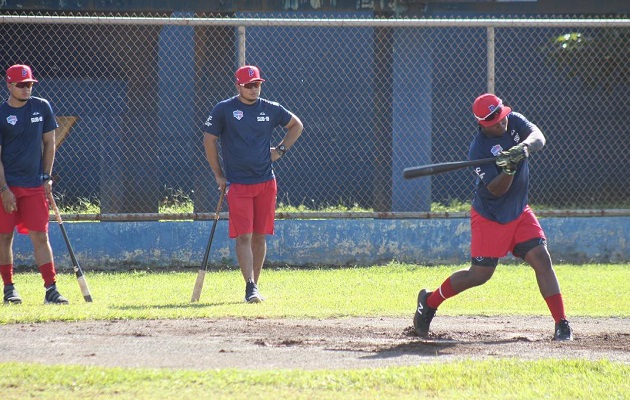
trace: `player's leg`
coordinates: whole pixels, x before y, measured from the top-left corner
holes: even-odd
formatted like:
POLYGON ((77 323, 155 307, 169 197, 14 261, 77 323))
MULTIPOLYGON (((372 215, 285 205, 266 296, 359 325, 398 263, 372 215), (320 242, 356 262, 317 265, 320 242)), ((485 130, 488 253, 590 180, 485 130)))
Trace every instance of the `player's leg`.
POLYGON ((13 235, 13 230, 9 233, 0 233, 0 274, 2 278, 4 291, 3 292, 4 296, 3 300, 5 304, 21 304, 22 300, 15 287, 13 279, 13 255, 12 251, 13 235))
MULTIPOLYGON (((12 248, 14 232, 13 234, 14 226, 5 228, 6 223, 6 219, 2 218, 5 216, 0 215, 0 273, 2 277, 4 285, 13 284, 13 255, 12 248)), ((3 210, 0 213, 3 214, 3 210)), ((2 209, 1 205, 0 209, 2 209)))
POLYGON ((29 230, 29 237, 33 245, 35 262, 39 269, 45 285, 47 287, 55 283, 56 281, 56 272, 54 266, 52 249, 50 245, 47 232, 40 232, 32 230, 29 230))
POLYGON ((243 234, 236 237, 236 243, 235 248, 238 262, 245 282, 254 281, 253 263, 252 242, 252 233, 246 233, 248 234, 243 234))
POLYGON ((246 284, 245 291, 245 302, 252 303, 257 303, 262 300, 258 293, 255 282, 254 265, 254 254, 252 248, 254 224, 254 201, 256 185, 231 184, 227 194, 227 199, 229 210, 229 236, 236 239, 236 245, 235 247, 237 258, 241 272, 246 284))
POLYGON ((561 293, 558 280, 552 265, 552 261, 546 246, 546 240, 543 238, 535 238, 518 244, 515 248, 515 256, 520 257, 532 267, 535 273, 537 282, 541 295, 545 298, 561 293), (519 250, 523 252, 519 256, 519 250))
POLYGON ((15 227, 16 223, 15 221, 16 213, 6 213, 3 206, 0 203, 0 273, 3 279, 4 285, 13 284, 13 256, 12 247, 15 227))
POLYGON ((567 320, 564 304, 558 281, 547 246, 545 235, 536 217, 530 208, 527 207, 520 219, 519 227, 515 236, 516 245, 513 250, 513 254, 517 257, 521 258, 531 266, 535 273, 538 286, 541 294, 546 302, 554 320, 556 327, 554 337, 557 340, 572 340, 573 336, 572 331, 567 320))
POLYGON ((238 262, 245 281, 253 280, 253 257, 251 251, 251 238, 253 230, 253 197, 250 193, 248 185, 236 184, 231 184, 227 192, 226 197, 229 209, 229 237, 236 239, 236 244, 235 248, 238 262))
POLYGON ((56 283, 56 272, 54 264, 53 255, 47 232, 38 232, 30 230, 29 235, 34 248, 35 260, 43 280, 46 290, 44 300, 45 304, 68 304, 69 302, 66 298, 59 293, 56 283))
POLYGON ((276 180, 274 179, 260 184, 259 191, 254 199, 254 233, 252 239, 252 250, 254 258, 254 281, 257 285, 260 276, 266 256, 267 248, 266 239, 266 235, 273 235, 274 231, 277 188, 276 180))
MULTIPOLYGON (((22 300, 17 291, 14 284, 13 277, 14 270, 12 244, 13 246, 14 231, 20 215, 16 210, 10 213, 5 212, 4 206, 0 204, 0 274, 2 278, 4 286, 4 304, 21 304, 22 300)), ((16 197, 16 203, 20 192, 14 187, 11 189, 16 197)))
POLYGON ((232 183, 227 191, 226 198, 229 209, 229 237, 234 238, 236 242, 235 249, 238 263, 243 277, 246 283, 253 282, 253 256, 251 248, 251 244, 253 228, 253 197, 250 193, 248 185, 236 184, 232 183))
POLYGON ((482 217, 471 209, 471 266, 467 269, 459 270, 447 278, 435 291, 431 292, 424 289, 418 294, 417 307, 414 317, 414 327, 418 336, 426 336, 435 313, 442 302, 470 288, 484 284, 492 277, 500 258, 506 255, 510 246, 514 225, 505 225, 490 221, 482 217))
POLYGON ((47 199, 43 187, 24 189, 25 193, 20 197, 19 206, 21 217, 21 222, 18 226, 18 232, 28 232, 29 237, 33 245, 35 262, 38 267, 43 280, 46 291, 44 302, 54 304, 68 304, 68 300, 59 293, 56 286, 56 272, 54 262, 52 249, 50 245, 48 233, 49 207, 47 199))
POLYGON ((267 248, 266 239, 266 235, 262 234, 254 233, 252 236, 251 244, 253 259, 253 278, 255 283, 257 284, 261 273, 266 256, 267 248))
POLYGON ((256 277, 254 265, 255 255, 253 251, 253 234, 251 233, 236 236, 236 248, 237 258, 241 271, 241 272, 246 284, 245 291, 245 302, 250 303, 257 303, 263 300, 259 293, 255 281, 256 277))

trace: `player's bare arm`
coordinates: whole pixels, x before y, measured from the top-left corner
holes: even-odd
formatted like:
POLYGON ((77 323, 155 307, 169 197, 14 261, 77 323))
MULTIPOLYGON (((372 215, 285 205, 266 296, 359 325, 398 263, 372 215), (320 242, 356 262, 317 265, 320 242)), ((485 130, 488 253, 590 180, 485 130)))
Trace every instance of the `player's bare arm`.
POLYGON ((536 127, 528 136, 522 143, 527 144, 528 148, 530 154, 534 152, 538 151, 542 149, 546 143, 546 139, 543 133, 536 127))
POLYGON ((505 194, 509 189, 513 181, 514 175, 510 175, 505 173, 506 172, 502 172, 496 176, 487 186, 488 191, 495 197, 499 197, 505 194))
POLYGON ((220 165, 219 158, 217 140, 218 142, 218 137, 212 134, 205 132, 203 142, 207 159, 212 170, 215 176, 215 180, 219 186, 219 189, 223 191, 225 188, 227 182, 220 165))
POLYGON ((303 124, 299 118, 295 114, 291 113, 292 117, 289 122, 285 127, 288 130, 283 140, 274 148, 272 148, 272 161, 275 161, 281 157, 284 153, 290 149, 300 136, 303 130, 303 124), (280 152, 276 149, 281 146, 284 146, 284 150, 280 152))
MULTIPOLYGON (((43 173, 46 174, 51 175, 54 162, 55 153, 56 149, 55 138, 55 130, 53 130, 43 134, 42 138, 43 144, 43 155, 42 159, 43 169, 43 173)), ((43 182, 45 191, 47 195, 51 193, 52 187, 52 181, 43 182)))
POLYGON ((286 125, 287 133, 284 139, 281 144, 284 144, 288 149, 293 146, 293 145, 297 140, 301 134, 303 130, 303 124, 299 118, 291 112, 292 117, 288 124, 286 125))
MULTIPOLYGON (((4 210, 8 213, 15 211, 16 205, 16 200, 14 195, 8 186, 6 180, 4 172, 4 167, 1 161, 0 164, 0 196, 4 210)), ((0 146, 0 156, 2 153, 2 146, 0 146)))

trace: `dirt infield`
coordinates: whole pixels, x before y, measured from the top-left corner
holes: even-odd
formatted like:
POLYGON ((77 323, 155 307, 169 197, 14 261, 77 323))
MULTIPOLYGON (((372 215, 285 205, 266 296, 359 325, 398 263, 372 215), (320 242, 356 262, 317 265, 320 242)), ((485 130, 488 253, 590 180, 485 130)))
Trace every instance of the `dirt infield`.
POLYGON ((423 341, 413 333, 411 318, 348 318, 316 320, 262 319, 90 321, 66 323, 10 324, 0 326, 0 362, 10 361, 128 367, 207 369, 226 368, 265 369, 312 369, 365 368, 410 365, 460 359, 480 359, 510 357, 529 360, 546 358, 567 359, 602 359, 630 363, 630 319, 604 318, 573 318, 571 322, 575 337, 575 341, 560 343, 552 341, 553 323, 549 317, 459 317, 437 316, 432 325, 433 334, 423 341))

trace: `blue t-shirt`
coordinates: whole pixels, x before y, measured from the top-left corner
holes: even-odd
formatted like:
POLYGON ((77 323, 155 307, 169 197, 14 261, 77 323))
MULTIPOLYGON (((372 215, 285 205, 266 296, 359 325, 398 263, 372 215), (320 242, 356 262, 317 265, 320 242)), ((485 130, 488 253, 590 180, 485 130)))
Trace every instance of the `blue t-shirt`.
POLYGON ((291 114, 280 104, 263 99, 259 99, 252 105, 243 104, 236 96, 216 104, 204 125, 204 131, 220 138, 224 168, 227 181, 231 183, 250 184, 262 183, 274 178, 270 152, 272 135, 275 128, 279 126, 286 126, 291 120, 291 114))
POLYGON ((55 130, 58 126, 50 104, 46 99, 31 97, 23 107, 17 108, 12 107, 5 101, 0 107, 0 131, 1 157, 6 180, 9 186, 28 187, 37 187, 43 184, 40 176, 43 172, 42 158, 43 144, 42 140, 43 134, 55 130))
MULTIPOLYGON (((508 223, 518 218, 522 213, 528 202, 529 169, 527 158, 519 163, 511 185, 507 192, 497 198, 488 191, 487 186, 497 175, 501 173, 501 169, 494 164, 489 164, 475 168, 477 178, 475 183, 476 188, 472 204, 473 209, 487 219, 504 224, 508 223)), ((516 112, 511 112, 508 117, 508 125, 506 133, 500 137, 490 137, 481 132, 481 127, 470 146, 469 155, 470 160, 482 159, 497 156, 501 151, 505 151, 526 139, 536 126, 530 122, 522 115, 516 112)))

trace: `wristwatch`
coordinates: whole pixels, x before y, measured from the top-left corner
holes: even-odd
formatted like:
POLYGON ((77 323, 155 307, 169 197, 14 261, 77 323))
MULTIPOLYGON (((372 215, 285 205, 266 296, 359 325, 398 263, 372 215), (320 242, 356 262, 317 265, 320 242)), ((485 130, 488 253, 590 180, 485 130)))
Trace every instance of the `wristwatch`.
POLYGON ((280 156, 283 156, 287 151, 286 146, 282 144, 276 147, 276 150, 280 156))
POLYGON ((53 179, 52 178, 50 175, 50 174, 45 173, 41 175, 42 182, 47 182, 53 179))

